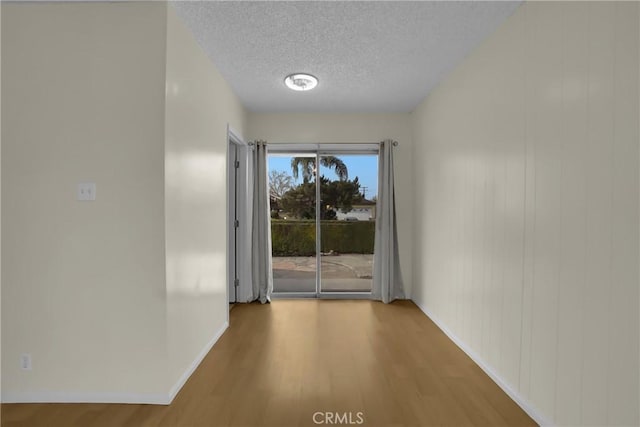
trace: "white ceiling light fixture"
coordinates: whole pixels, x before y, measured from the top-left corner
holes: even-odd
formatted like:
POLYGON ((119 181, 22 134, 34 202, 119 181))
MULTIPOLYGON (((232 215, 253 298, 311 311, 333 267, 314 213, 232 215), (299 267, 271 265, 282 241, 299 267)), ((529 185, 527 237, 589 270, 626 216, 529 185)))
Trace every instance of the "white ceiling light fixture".
POLYGON ((293 90, 298 91, 306 91, 314 89, 318 84, 318 79, 310 74, 299 73, 295 73, 290 75, 285 78, 285 83, 287 87, 293 90))

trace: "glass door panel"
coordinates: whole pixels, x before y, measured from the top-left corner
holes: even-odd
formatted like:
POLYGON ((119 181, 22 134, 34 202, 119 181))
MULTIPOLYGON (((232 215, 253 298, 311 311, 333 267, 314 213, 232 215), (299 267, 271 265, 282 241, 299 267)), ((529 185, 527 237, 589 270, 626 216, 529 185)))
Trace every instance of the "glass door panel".
POLYGON ((372 283, 374 236, 375 230, 378 157, 372 154, 319 155, 320 171, 320 236, 321 244, 320 293, 340 293, 371 292, 372 283))
POLYGON ((316 153, 285 153, 283 154, 270 154, 268 158, 272 245, 273 293, 317 294, 316 222, 316 188, 315 169, 316 153))
POLYGON ((372 286, 373 254, 375 229, 378 162, 378 154, 368 151, 359 154, 303 152, 278 152, 269 154, 269 183, 271 211, 272 257, 274 285, 273 290, 275 294, 321 295, 330 294, 369 293, 372 286))

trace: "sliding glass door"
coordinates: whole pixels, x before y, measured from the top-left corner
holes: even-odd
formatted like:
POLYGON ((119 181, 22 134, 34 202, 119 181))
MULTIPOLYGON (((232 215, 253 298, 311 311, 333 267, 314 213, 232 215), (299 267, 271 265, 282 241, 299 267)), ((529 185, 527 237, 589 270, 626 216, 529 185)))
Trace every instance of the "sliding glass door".
POLYGON ((374 149, 343 151, 326 151, 314 145, 314 150, 297 151, 275 150, 270 149, 269 162, 269 179, 271 211, 272 253, 275 295, 300 297, 364 295, 370 293, 373 264, 373 247, 376 215, 375 204, 377 189, 377 153, 374 149))
POLYGON ((319 180, 321 217, 318 237, 321 243, 320 290, 325 293, 340 293, 371 292, 372 283, 373 253, 375 226, 375 190, 377 186, 377 156, 370 154, 344 154, 338 155, 320 155, 321 170, 327 168, 319 180), (365 173, 365 183, 361 182, 365 173))
POLYGON ((272 242, 272 260, 274 287, 274 293, 302 294, 317 295, 317 263, 316 214, 317 205, 316 201, 315 154, 305 153, 269 154, 269 182, 272 242))

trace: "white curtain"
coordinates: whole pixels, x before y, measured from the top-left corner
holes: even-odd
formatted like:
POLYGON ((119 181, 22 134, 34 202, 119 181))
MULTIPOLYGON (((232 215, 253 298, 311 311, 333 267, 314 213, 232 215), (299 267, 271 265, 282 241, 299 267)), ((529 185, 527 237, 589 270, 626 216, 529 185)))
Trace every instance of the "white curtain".
POLYGON ((268 193, 267 156, 267 146, 265 141, 255 141, 253 153, 253 202, 252 225, 252 257, 251 261, 253 294, 253 300, 258 299, 262 303, 269 302, 273 286, 271 250, 270 211, 268 193))
POLYGON ((380 144, 379 159, 378 194, 376 206, 376 220, 374 250, 374 260, 372 298, 388 303, 396 299, 404 299, 403 281, 400 269, 397 236, 397 230, 395 208, 393 153, 394 146, 398 144, 391 140, 385 140, 380 144))

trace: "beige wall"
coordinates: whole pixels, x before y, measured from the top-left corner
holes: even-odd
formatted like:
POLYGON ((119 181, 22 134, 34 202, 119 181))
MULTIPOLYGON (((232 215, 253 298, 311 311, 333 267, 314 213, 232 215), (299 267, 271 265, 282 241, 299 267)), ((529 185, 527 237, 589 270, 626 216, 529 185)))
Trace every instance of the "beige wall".
POLYGON ((36 399, 46 395, 61 399, 62 393, 78 393, 107 400, 109 393, 125 393, 142 399, 168 387, 166 375, 161 375, 165 365, 164 298, 165 294, 164 211, 164 112, 166 6, 160 3, 24 4, 2 4, 3 58, 2 91, 2 165, 3 329, 2 387, 4 400, 36 399), (87 180, 97 183, 97 201, 83 202, 76 201, 76 184, 87 180), (19 370, 19 354, 32 354, 33 371, 19 370))
MULTIPOLYGON (((1 252, 1 243, 0 246, 0 402, 2 401, 1 392, 1 386, 2 382, 1 375, 1 362, 2 358, 1 343, 1 286, 1 259, 2 261, 1 252)), ((1 13, 2 9, 2 5, 0 2, 0 83, 2 79, 1 76, 1 72, 2 68, 1 63, 2 53, 1 55, 2 38, 1 36, 2 32, 2 28, 1 24, 2 20, 2 15, 1 13)), ((0 176, 1 178, 1 161, 2 141, 1 137, 2 133, 1 130, 2 129, 1 122, 2 124, 1 116, 2 118, 1 107, 2 103, 0 100, 0 176)), ((1 222, 1 181, 0 183, 0 224, 1 222)), ((2 99, 1 94, 1 83, 0 86, 0 99, 2 99)), ((1 241, 1 226, 0 228, 0 243, 1 241)), ((1 413, 1 405, 0 407, 0 415, 1 413)))
POLYGON ((213 340, 226 326, 228 310, 226 271, 227 262, 226 233, 226 217, 227 123, 237 132, 244 133, 245 113, 239 101, 175 12, 169 6, 167 31, 166 100, 166 129, 165 190, 167 277, 167 319, 171 375, 177 380, 202 352, 208 350, 213 340))
POLYGON ((248 139, 263 139, 273 143, 355 143, 362 142, 373 143, 389 138, 397 140, 399 144, 395 151, 396 186, 399 244, 402 273, 407 293, 410 297, 413 282, 412 275, 412 261, 413 188, 412 163, 413 149, 409 114, 355 114, 299 113, 282 114, 249 113, 248 139))
POLYGON ((227 324, 226 271, 226 233, 218 230, 225 223, 227 124, 244 133, 245 115, 242 106, 167 3, 136 3, 4 4, 2 96, 3 142, 2 171, 4 264, 10 267, 3 270, 3 398, 7 401, 102 401, 167 403, 175 394, 227 324), (76 183, 86 181, 97 182, 97 201, 76 202, 76 183), (32 354, 33 371, 19 370, 20 353, 32 354))
POLYGON ((638 176, 639 158, 638 59, 638 3, 533 2, 525 4, 491 37, 475 51, 413 112, 415 181, 426 185, 416 186, 415 300, 470 352, 543 419, 559 425, 639 425, 638 407, 639 277, 638 176))

